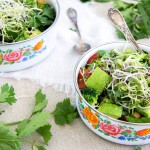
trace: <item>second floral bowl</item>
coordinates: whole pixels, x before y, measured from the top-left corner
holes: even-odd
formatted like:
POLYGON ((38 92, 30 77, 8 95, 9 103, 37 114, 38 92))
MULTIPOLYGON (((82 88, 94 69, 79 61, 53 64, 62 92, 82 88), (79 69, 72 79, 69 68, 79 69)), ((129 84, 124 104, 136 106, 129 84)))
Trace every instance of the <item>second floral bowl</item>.
POLYGON ((0 72, 8 72, 15 71, 27 68, 32 66, 43 60, 44 58, 48 56, 51 51, 53 50, 56 43, 57 29, 57 23, 59 16, 59 5, 57 1, 58 0, 47 0, 47 3, 49 3, 54 7, 56 15, 55 19, 52 25, 46 30, 39 35, 35 37, 24 41, 18 42, 2 45, 0 45, 0 72))
MULTIPOLYGON (((88 59, 94 54, 100 50, 111 50, 115 48, 116 49, 121 50, 126 46, 127 42, 117 42, 115 43, 111 43, 100 46, 89 51, 84 55, 81 58, 78 62, 75 69, 74 78, 74 82, 76 90, 76 102, 77 108, 81 118, 86 125, 91 130, 99 136, 107 140, 117 143, 127 145, 142 145, 150 143, 150 123, 131 123, 115 119, 108 116, 100 112, 93 107, 85 100, 80 91, 78 84, 78 75, 81 67, 85 66, 85 63, 86 65, 88 59)), ((150 47, 142 44, 138 45, 144 50, 148 52, 150 52, 150 47)), ((128 43, 129 48, 131 48, 131 44, 128 43)))

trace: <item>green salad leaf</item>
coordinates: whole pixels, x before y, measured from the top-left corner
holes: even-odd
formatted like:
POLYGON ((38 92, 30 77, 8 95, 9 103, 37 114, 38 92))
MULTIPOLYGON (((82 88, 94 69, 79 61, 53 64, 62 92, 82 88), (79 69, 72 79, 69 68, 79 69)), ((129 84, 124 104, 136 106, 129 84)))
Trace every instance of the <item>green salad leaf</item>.
POLYGON ((44 31, 45 29, 46 28, 52 24, 54 20, 55 16, 55 12, 54 9, 52 9, 50 5, 46 4, 43 4, 43 5, 39 7, 42 9, 42 13, 38 14, 38 12, 37 14, 35 10, 34 14, 35 13, 31 19, 30 20, 29 24, 32 28, 33 27, 40 29, 40 31, 44 31))
POLYGON ((18 1, 14 0, 10 2, 6 0, 5 0, 0 3, 0 19, 1 17, 0 23, 1 27, 0 28, 0 41, 3 45, 6 42, 10 43, 13 42, 24 40, 31 38, 38 35, 42 32, 46 30, 54 21, 55 17, 55 11, 53 7, 51 5, 44 3, 42 5, 38 5, 37 2, 37 0, 25 0, 27 1, 22 0, 18 1))
POLYGON ((126 120, 129 122, 136 123, 150 123, 150 118, 144 117, 143 117, 139 119, 140 118, 135 118, 130 116, 126 116, 126 120))

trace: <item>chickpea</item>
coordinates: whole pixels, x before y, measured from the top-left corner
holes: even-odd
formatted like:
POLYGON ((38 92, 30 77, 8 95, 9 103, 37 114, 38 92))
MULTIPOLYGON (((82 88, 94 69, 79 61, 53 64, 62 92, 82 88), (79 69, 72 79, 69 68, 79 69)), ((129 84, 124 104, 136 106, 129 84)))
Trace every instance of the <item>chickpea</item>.
POLYGON ((132 117, 139 119, 137 118, 141 118, 141 115, 137 112, 133 112, 132 116, 134 116, 132 117))

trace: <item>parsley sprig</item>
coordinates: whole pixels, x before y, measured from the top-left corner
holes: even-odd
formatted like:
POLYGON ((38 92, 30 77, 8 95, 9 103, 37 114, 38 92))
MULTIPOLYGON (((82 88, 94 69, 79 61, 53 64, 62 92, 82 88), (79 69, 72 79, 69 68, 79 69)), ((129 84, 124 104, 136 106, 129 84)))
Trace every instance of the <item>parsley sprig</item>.
MULTIPOLYGON (((35 94, 35 105, 32 112, 30 117, 25 119, 24 120, 15 122, 7 123, 0 121, 0 149, 3 150, 21 150, 22 144, 23 143, 27 143, 31 145, 31 149, 44 150, 46 150, 45 146, 41 145, 39 145, 33 141, 29 141, 28 138, 35 132, 36 132, 42 137, 45 144, 48 145, 49 142, 52 136, 50 129, 51 129, 51 124, 49 123, 49 119, 51 115, 53 115, 55 119, 56 124, 60 125, 69 124, 73 122, 73 121, 77 116, 77 112, 75 108, 71 105, 70 100, 69 98, 63 100, 65 101, 61 102, 57 102, 56 109, 51 113, 44 110, 47 107, 48 101, 45 94, 43 93, 41 89, 35 94), (17 125, 15 131, 12 131, 11 128, 12 125, 17 125)), ((6 84, 1 87, 0 99, 0 103, 7 103, 11 105, 16 101, 15 95, 13 87, 8 85, 9 84, 6 84)))

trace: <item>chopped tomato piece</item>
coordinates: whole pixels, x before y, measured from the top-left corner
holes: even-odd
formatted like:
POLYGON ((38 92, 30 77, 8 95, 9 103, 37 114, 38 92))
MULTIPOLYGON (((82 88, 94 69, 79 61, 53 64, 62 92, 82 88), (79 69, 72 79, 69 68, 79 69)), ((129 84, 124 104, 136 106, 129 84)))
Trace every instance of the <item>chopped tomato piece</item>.
POLYGON ((80 71, 78 75, 78 85, 80 89, 85 88, 86 88, 85 82, 83 76, 84 74, 87 78, 90 77, 91 74, 88 69, 83 69, 85 70, 80 70, 80 71))
POLYGON ((89 64, 93 62, 95 60, 99 58, 99 54, 97 53, 96 53, 90 57, 87 62, 87 64, 89 64))

